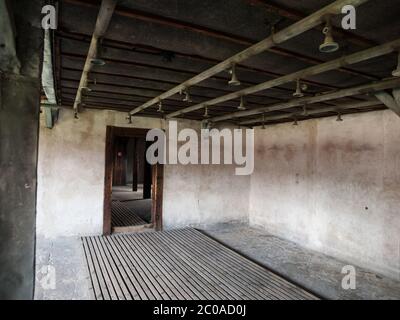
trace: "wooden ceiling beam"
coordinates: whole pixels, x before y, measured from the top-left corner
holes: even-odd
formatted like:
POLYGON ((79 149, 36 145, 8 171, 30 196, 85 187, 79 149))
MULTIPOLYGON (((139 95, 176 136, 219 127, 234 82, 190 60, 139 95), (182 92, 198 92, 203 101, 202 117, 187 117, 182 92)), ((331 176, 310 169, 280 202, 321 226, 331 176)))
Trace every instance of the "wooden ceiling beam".
POLYGON ((101 38, 103 37, 107 30, 113 14, 116 4, 116 0, 102 0, 95 27, 92 37, 88 53, 86 59, 82 74, 74 103, 74 110, 76 114, 79 110, 79 105, 81 101, 82 89, 86 86, 87 82, 87 78, 90 71, 93 65, 92 62, 97 56, 98 52, 98 49, 101 44, 101 38))
POLYGON ((309 30, 322 23, 326 17, 327 14, 340 14, 343 6, 348 5, 358 6, 368 1, 369 0, 338 0, 305 18, 280 31, 273 34, 269 37, 253 45, 205 71, 162 94, 130 112, 131 115, 137 113, 150 106, 155 104, 159 101, 184 90, 216 74, 229 68, 234 64, 239 63, 253 56, 261 53, 277 45, 297 36, 309 30))
MULTIPOLYGON (((137 10, 128 8, 119 7, 115 9, 115 14, 120 16, 158 24, 183 30, 185 30, 202 34, 206 36, 228 41, 245 46, 251 46, 257 43, 255 40, 239 36, 226 33, 190 23, 137 10)), ((262 51, 270 52, 281 56, 288 57, 314 65, 322 63, 324 61, 316 58, 315 58, 286 49, 271 46, 262 51)), ((371 80, 377 80, 377 78, 369 74, 345 68, 341 68, 339 71, 349 74, 359 76, 371 80)), ((63 0, 67 3, 89 7, 97 6, 95 1, 69 0, 63 0)), ((356 6, 369 0, 348 0, 346 4, 352 4, 356 6)), ((345 5, 344 1, 338 0, 335 3, 341 2, 340 8, 345 5)), ((333 7, 334 3, 326 7, 333 7)), ((334 9, 333 11, 329 13, 334 13, 334 9)), ((311 29, 315 27, 314 25, 311 29)))
POLYGON ((209 119, 209 121, 214 122, 224 121, 237 118, 247 117, 274 111, 278 111, 290 108, 301 106, 308 104, 318 103, 326 101, 339 99, 355 95, 364 94, 382 91, 388 89, 396 88, 400 86, 400 78, 393 78, 395 79, 383 80, 378 82, 374 82, 369 84, 345 89, 334 92, 316 96, 296 99, 293 99, 289 101, 251 110, 240 111, 209 119))
MULTIPOLYGON (((262 8, 268 12, 274 14, 292 21, 298 21, 304 18, 307 15, 302 12, 296 10, 283 7, 265 0, 246 0, 250 5, 258 6, 262 8)), ((347 40, 351 43, 358 46, 363 47, 371 47, 379 44, 371 40, 355 34, 344 30, 340 28, 333 27, 333 32, 341 38, 347 40)), ((315 29, 322 31, 323 27, 317 26, 315 29)))
MULTIPOLYGON (((129 52, 133 50, 137 51, 137 47, 138 48, 142 49, 144 53, 157 55, 166 51, 159 48, 138 44, 133 44, 126 42, 117 41, 109 39, 103 39, 103 46, 115 49, 121 50, 125 50, 129 52)), ((174 56, 189 59, 198 60, 202 62, 216 63, 220 63, 222 61, 207 57, 196 55, 185 54, 180 52, 174 51, 170 51, 174 56)), ((236 66, 237 70, 243 69, 244 70, 252 71, 268 75, 274 77, 279 77, 283 75, 283 74, 260 68, 249 66, 242 64, 237 64, 236 66)), ((77 33, 72 33, 64 31, 57 31, 57 35, 58 37, 71 39, 79 41, 88 42, 88 36, 83 34, 77 33)), ((315 86, 327 89, 339 89, 340 87, 316 81, 310 80, 306 80, 305 83, 315 86)), ((287 91, 291 89, 281 88, 287 91)), ((250 82, 247 83, 251 84, 250 82)))
POLYGON ((379 101, 375 100, 371 101, 367 101, 356 103, 341 104, 330 107, 320 108, 312 110, 308 110, 306 114, 302 114, 301 112, 293 112, 286 114, 273 116, 261 117, 254 119, 239 122, 240 125, 246 125, 265 122, 272 121, 281 120, 289 118, 295 119, 299 120, 298 117, 304 117, 330 112, 338 112, 349 109, 356 109, 382 105, 379 101))
POLYGON ((395 52, 400 46, 400 39, 368 49, 346 56, 318 65, 295 72, 291 74, 262 83, 252 87, 243 89, 233 93, 210 100, 200 104, 195 105, 174 113, 167 115, 167 118, 175 117, 202 108, 206 105, 209 107, 229 100, 235 99, 257 92, 269 89, 279 85, 316 75, 326 72, 334 70, 341 67, 341 66, 353 64, 368 60, 395 52))

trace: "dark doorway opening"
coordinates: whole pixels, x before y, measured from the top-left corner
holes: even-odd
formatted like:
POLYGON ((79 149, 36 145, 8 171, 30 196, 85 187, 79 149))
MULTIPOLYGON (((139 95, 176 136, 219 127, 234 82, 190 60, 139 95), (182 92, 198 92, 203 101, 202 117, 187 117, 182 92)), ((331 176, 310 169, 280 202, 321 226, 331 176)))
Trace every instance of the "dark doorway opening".
POLYGON ((106 137, 104 211, 104 220, 103 233, 106 234, 122 232, 128 232, 143 231, 151 229, 162 230, 162 199, 163 165, 150 165, 146 160, 146 156, 147 143, 145 139, 148 129, 126 128, 108 126, 106 137))

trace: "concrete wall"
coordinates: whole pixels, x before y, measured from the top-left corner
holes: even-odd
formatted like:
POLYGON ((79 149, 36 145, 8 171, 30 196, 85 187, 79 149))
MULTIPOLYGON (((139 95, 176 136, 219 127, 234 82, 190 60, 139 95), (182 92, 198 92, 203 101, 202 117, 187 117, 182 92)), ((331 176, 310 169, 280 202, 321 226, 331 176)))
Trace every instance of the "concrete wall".
POLYGON ((344 122, 336 122, 334 117, 302 122, 297 127, 290 124, 271 125, 265 130, 257 129, 255 137, 255 171, 251 178, 249 213, 249 225, 261 227, 273 234, 296 242, 304 246, 347 261, 396 277, 400 276, 400 143, 400 119, 390 111, 382 111, 344 117, 344 122))
MULTIPOLYGON (((239 176, 235 175, 235 165, 178 165, 174 166, 170 165, 166 166, 164 186, 164 224, 164 228, 184 227, 188 225, 194 226, 199 225, 204 226, 222 222, 248 222, 249 189, 250 181, 250 176, 239 176)), ((200 137, 200 130, 199 123, 194 121, 186 121, 178 123, 178 131, 185 128, 194 128, 200 137)), ((220 148, 223 149, 223 141, 220 148)), ((182 141, 178 146, 184 144, 182 141)))
POLYGON ((0 89, 3 93, 0 102, 0 299, 31 299, 33 295, 35 231, 36 178, 39 100, 38 79, 19 76, 6 76, 0 80, 0 89))
POLYGON ((39 118, 40 81, 43 34, 40 23, 40 12, 43 1, 33 0, 9 1, 10 7, 4 8, 4 0, 0 9, 0 32, 1 36, 0 61, 0 299, 29 299, 33 298, 34 276, 36 186, 37 150, 39 118))
MULTIPOLYGON (((391 276, 398 276, 400 259, 399 253, 400 215, 400 147, 398 140, 400 133, 400 119, 388 111, 345 116, 345 121, 338 123, 334 117, 300 122, 298 127, 287 124, 269 126, 266 130, 256 129, 255 142, 255 172, 250 176, 234 176, 234 166, 214 165, 165 165, 163 222, 165 229, 190 225, 204 225, 230 221, 249 222, 251 226, 261 227, 273 234, 296 242, 304 246, 391 276)), ((105 135, 106 125, 126 126, 125 114, 111 111, 87 111, 81 114, 79 120, 74 120, 70 111, 62 110, 59 122, 51 131, 41 126, 39 144, 39 164, 37 233, 47 237, 98 234, 102 232, 105 135)), ((164 128, 164 122, 156 119, 135 118, 132 126, 146 128, 164 128)), ((199 122, 183 121, 179 126, 199 129, 199 122)))
MULTIPOLYGON (((132 125, 127 125, 126 113, 110 111, 89 110, 79 115, 79 120, 74 119, 71 110, 60 110, 59 120, 53 129, 47 129, 41 120, 39 139, 38 187, 37 212, 37 233, 41 236, 48 237, 101 234, 103 221, 103 206, 106 126, 132 126, 142 128, 164 128, 164 120, 134 117, 132 125)), ((234 174, 233 167, 196 166, 196 168, 182 165, 165 165, 163 213, 163 223, 165 228, 215 222, 236 221, 247 221, 249 177, 245 178, 248 184, 242 190, 240 182, 244 178, 238 178, 236 187, 229 178, 234 174), (220 199, 222 192, 220 188, 226 188, 225 199, 220 199)), ((201 128, 199 122, 180 122, 181 127, 201 128)))

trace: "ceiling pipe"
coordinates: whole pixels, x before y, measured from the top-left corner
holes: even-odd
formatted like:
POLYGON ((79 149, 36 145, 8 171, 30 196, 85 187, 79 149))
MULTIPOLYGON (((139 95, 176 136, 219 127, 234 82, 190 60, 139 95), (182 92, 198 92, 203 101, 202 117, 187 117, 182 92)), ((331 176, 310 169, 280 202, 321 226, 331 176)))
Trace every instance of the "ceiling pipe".
POLYGON ((42 87, 47 99, 47 102, 51 104, 57 104, 55 86, 53 74, 54 74, 53 70, 52 53, 52 46, 50 38, 50 30, 44 30, 44 37, 43 60, 43 64, 41 77, 42 79, 42 87))
POLYGON ((84 87, 87 87, 88 75, 93 65, 92 60, 97 58, 101 38, 105 35, 112 17, 116 4, 116 0, 102 0, 101 6, 98 14, 96 23, 94 31, 92 37, 88 53, 83 70, 80 81, 76 96, 73 107, 75 114, 79 112, 79 106, 82 100, 82 91, 84 87))
POLYGON ((211 77, 216 74, 221 72, 229 68, 234 64, 239 63, 253 56, 263 52, 270 48, 275 46, 299 35, 321 24, 324 20, 327 14, 335 15, 340 14, 343 6, 348 5, 352 5, 356 7, 368 1, 369 0, 338 0, 314 13, 300 21, 295 23, 288 27, 255 44, 231 57, 210 68, 177 86, 150 100, 144 104, 134 109, 130 113, 133 115, 155 104, 161 99, 165 99, 173 95, 178 93, 188 87, 193 86, 202 81, 211 77))
MULTIPOLYGON (((209 106, 218 104, 230 100, 235 99, 241 96, 251 94, 278 86, 294 81, 329 71, 337 69, 344 66, 357 63, 391 53, 397 50, 400 46, 400 39, 394 41, 343 57, 315 66, 301 70, 291 74, 267 81, 263 83, 238 91, 204 102, 209 106)), ((168 114, 167 118, 175 117, 201 108, 202 103, 168 114)))
MULTIPOLYGON (((332 107, 328 107, 322 108, 315 110, 311 110, 307 112, 307 116, 313 115, 330 112, 336 112, 340 110, 353 109, 363 108, 367 107, 378 106, 382 104, 378 101, 374 100, 372 101, 367 101, 356 103, 341 104, 332 107)), ((299 112, 288 113, 288 114, 265 117, 265 113, 263 113, 264 117, 262 117, 255 119, 240 122, 241 125, 245 125, 257 123, 262 123, 268 121, 273 121, 286 119, 295 117, 304 116, 299 112)))
POLYGON ((215 122, 256 115, 268 112, 277 111, 295 107, 302 106, 306 103, 308 105, 314 103, 318 103, 326 101, 338 99, 356 95, 365 94, 370 92, 379 91, 400 87, 400 78, 394 78, 392 79, 379 81, 364 85, 343 89, 338 91, 311 97, 306 97, 298 99, 293 99, 289 101, 275 104, 264 107, 238 112, 231 113, 226 115, 211 118, 210 121, 215 122))

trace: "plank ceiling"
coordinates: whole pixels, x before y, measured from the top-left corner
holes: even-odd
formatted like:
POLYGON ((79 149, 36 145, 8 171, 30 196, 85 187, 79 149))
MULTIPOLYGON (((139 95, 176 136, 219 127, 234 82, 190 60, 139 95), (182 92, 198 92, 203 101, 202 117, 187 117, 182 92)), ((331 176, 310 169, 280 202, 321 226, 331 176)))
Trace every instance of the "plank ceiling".
MULTIPOLYGON (((156 96, 270 35, 272 26, 279 30, 331 3, 332 0, 279 0, 274 1, 260 0, 170 0, 166 1, 146 0, 120 0, 118 4, 103 42, 102 58, 106 61, 106 66, 94 67, 89 76, 92 91, 85 94, 84 103, 86 108, 119 110, 127 112, 156 96)), ((169 113, 210 99, 327 61, 380 44, 394 40, 400 35, 400 7, 398 1, 388 0, 371 0, 357 9, 357 29, 350 33, 342 30, 335 32, 335 38, 341 47, 336 53, 324 54, 317 50, 324 37, 319 29, 314 29, 241 63, 236 70, 242 84, 239 88, 227 85, 231 74, 223 72, 191 88, 192 103, 183 102, 181 95, 175 95, 164 101, 164 110, 169 113)), ((54 37, 56 87, 59 101, 63 106, 72 107, 78 86, 101 1, 63 0, 59 2, 59 25, 54 37)), ((364 84, 389 77, 397 62, 396 55, 392 54, 353 65, 345 69, 329 72, 308 78, 308 95, 364 84)), ((248 108, 254 108, 292 99, 295 83, 284 85, 248 96, 246 100, 248 108)), ((216 116, 235 111, 240 101, 233 100, 210 108, 209 115, 216 116)), ((324 107, 339 103, 355 102, 368 99, 368 95, 348 98, 311 105, 311 109, 324 107)), ((160 117, 156 105, 136 114, 140 116, 160 117)), ((203 109, 183 115, 186 119, 203 119, 203 109)), ((270 115, 280 115, 300 110, 294 108, 275 112, 270 115)), ((341 21, 335 17, 334 25, 339 26, 341 21)), ((327 116, 333 113, 322 113, 313 116, 327 116)), ((350 109, 345 112, 360 112, 355 109, 350 109)), ((276 122, 293 120, 289 117, 276 122)), ((385 108, 378 105, 372 109, 385 108)))

